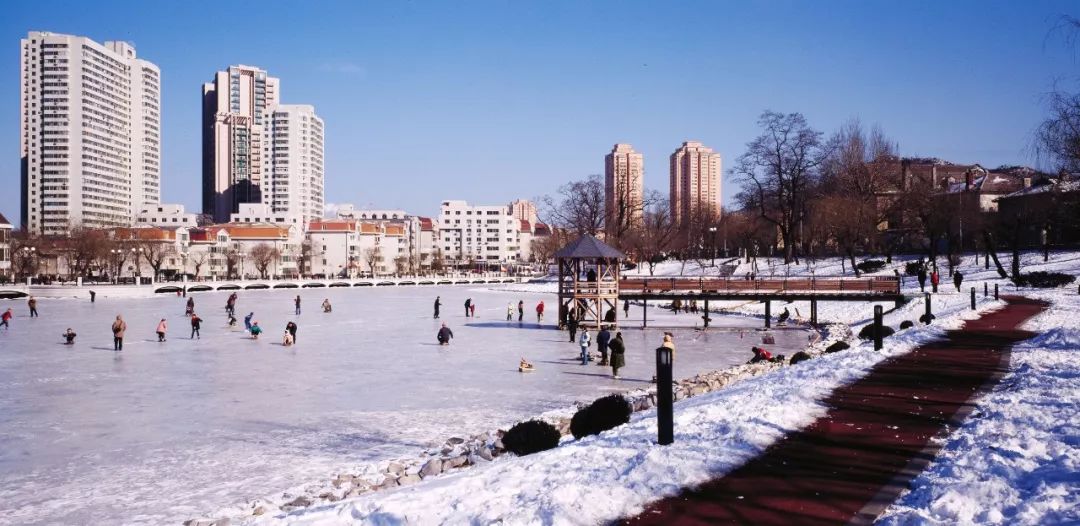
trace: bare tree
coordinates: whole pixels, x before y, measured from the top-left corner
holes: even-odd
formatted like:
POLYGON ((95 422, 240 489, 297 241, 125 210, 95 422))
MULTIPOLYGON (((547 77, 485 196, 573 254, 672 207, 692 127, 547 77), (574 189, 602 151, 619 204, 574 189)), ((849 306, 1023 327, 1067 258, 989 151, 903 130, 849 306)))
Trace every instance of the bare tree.
POLYGON ((268 278, 268 270, 270 266, 280 255, 280 251, 276 248, 267 243, 260 243, 250 249, 249 254, 256 269, 264 280, 268 278))
POLYGON ((644 212, 642 225, 634 230, 628 237, 627 245, 637 261, 648 265, 650 276, 654 273, 656 265, 663 260, 668 252, 672 250, 679 233, 678 227, 671 216, 669 206, 660 199, 655 199, 650 207, 644 212))
POLYGON ((16 278, 23 277, 30 277, 38 273, 40 265, 40 258, 38 253, 40 249, 39 245, 41 244, 39 240, 30 236, 28 232, 24 230, 19 230, 12 234, 10 247, 13 272, 16 278))
POLYGON ((554 235, 533 238, 530 243, 530 248, 531 258, 533 262, 543 265, 547 265, 550 261, 556 251, 560 248, 558 244, 558 236, 554 235))
POLYGON ((634 190, 630 185, 614 185, 610 187, 605 186, 605 197, 608 192, 612 194, 610 202, 605 199, 604 208, 604 229, 607 242, 617 245, 633 230, 642 225, 644 212, 651 203, 647 201, 651 194, 641 195, 635 195, 634 190))
POLYGON ((1080 94, 1069 94, 1057 91, 1048 96, 1049 117, 1035 131, 1035 148, 1038 156, 1053 164, 1055 169, 1065 172, 1080 172, 1080 94))
POLYGON ((363 256, 373 277, 376 275, 377 264, 382 261, 381 249, 380 246, 375 246, 370 248, 364 249, 363 256))
POLYGON ((591 175, 584 180, 570 182, 559 187, 556 196, 545 196, 540 199, 540 211, 543 216, 543 223, 568 230, 577 236, 588 235, 598 236, 604 227, 604 184, 600 175, 591 175))
POLYGON ((782 114, 766 110, 758 120, 763 133, 747 144, 747 151, 737 158, 732 174, 744 184, 736 199, 746 208, 757 210, 762 219, 776 226, 784 247, 784 261, 789 264, 796 256, 794 249, 797 242, 798 229, 805 218, 808 210, 806 203, 819 175, 818 170, 832 148, 822 140, 822 133, 809 127, 804 116, 798 113, 782 114))
POLYGON ((200 275, 202 267, 209 261, 209 252, 203 251, 196 251, 189 254, 194 268, 194 277, 197 281, 200 275))
POLYGON ((93 263, 99 260, 108 249, 109 244, 104 232, 100 230, 84 228, 80 226, 72 229, 69 235, 63 242, 64 250, 68 257, 69 263, 69 278, 73 278, 87 276, 93 263))
POLYGON ((154 279, 157 280, 165 260, 175 254, 175 249, 173 244, 160 241, 150 240, 142 240, 137 243, 139 251, 148 265, 152 268, 154 279))

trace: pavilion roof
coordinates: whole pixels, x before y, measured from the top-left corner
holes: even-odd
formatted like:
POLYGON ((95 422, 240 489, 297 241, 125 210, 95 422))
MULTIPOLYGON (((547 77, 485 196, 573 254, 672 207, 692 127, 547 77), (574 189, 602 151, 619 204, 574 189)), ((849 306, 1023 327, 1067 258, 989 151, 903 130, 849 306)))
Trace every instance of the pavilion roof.
POLYGON ((604 243, 592 235, 585 235, 567 245, 555 253, 555 258, 607 258, 622 259, 626 257, 622 252, 604 243))

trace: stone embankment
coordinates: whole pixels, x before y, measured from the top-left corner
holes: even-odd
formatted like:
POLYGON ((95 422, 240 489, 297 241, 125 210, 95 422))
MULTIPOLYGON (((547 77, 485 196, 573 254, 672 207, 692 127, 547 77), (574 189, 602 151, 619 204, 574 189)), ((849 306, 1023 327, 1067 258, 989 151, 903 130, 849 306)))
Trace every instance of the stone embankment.
MULTIPOLYGON (((244 515, 231 518, 202 518, 185 521, 184 526, 227 526, 233 522, 266 514, 286 513, 313 505, 331 503, 373 492, 411 485, 439 475, 490 462, 507 453, 501 440, 505 430, 498 429, 464 437, 451 437, 438 447, 426 450, 420 456, 368 465, 360 472, 338 474, 327 483, 309 485, 298 492, 287 492, 275 499, 260 499, 247 504, 244 515)), ((746 379, 761 375, 787 365, 786 362, 759 362, 701 374, 676 382, 673 389, 675 401, 712 392, 746 379)), ((853 336, 849 326, 836 324, 822 328, 816 341, 808 346, 803 352, 813 358, 821 355, 827 346, 835 342, 849 339, 853 336)), ((573 407, 541 414, 538 418, 554 425, 565 438, 569 435, 571 418, 578 408, 587 405, 591 401, 578 403, 573 407)), ((656 402, 655 386, 623 393, 635 412, 645 411, 654 407, 656 402)))

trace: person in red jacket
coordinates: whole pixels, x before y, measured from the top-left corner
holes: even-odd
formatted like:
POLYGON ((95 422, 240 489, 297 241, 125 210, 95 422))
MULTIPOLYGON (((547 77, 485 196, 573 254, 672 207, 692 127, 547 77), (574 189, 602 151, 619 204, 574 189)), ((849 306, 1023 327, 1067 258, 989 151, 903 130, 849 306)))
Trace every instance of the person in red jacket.
POLYGON ((0 326, 4 327, 7 331, 11 328, 9 323, 13 316, 12 310, 9 308, 0 315, 0 326))
POLYGON ((936 268, 931 274, 930 278, 931 278, 932 290, 933 294, 938 292, 938 286, 940 282, 940 276, 936 268))
POLYGON ((544 303, 542 300, 537 304, 536 309, 537 319, 538 323, 542 321, 543 317, 544 309, 544 303))

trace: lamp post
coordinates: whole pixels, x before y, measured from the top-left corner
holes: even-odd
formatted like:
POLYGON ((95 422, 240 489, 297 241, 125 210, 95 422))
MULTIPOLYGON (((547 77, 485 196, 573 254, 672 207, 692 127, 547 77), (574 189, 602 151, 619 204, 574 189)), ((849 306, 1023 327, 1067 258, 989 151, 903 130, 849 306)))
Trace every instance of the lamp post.
POLYGON ((667 445, 673 443, 673 402, 672 379, 672 364, 673 356, 672 349, 662 346, 656 349, 657 409, 658 431, 658 444, 667 445))
POLYGON ((716 246, 716 236, 717 228, 714 226, 712 226, 707 229, 710 233, 711 239, 712 263, 711 261, 712 266, 715 266, 716 246))

